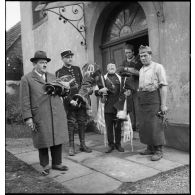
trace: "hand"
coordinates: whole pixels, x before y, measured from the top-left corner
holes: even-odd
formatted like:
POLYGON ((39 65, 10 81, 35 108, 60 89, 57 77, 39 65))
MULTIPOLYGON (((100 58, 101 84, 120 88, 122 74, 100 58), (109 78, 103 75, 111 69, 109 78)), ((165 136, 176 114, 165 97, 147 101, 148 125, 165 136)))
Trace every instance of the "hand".
POLYGON ((37 129, 36 129, 34 124, 32 118, 30 118, 26 120, 26 125, 30 127, 32 131, 37 131, 37 129))
POLYGON ((165 114, 168 110, 167 106, 163 105, 161 105, 161 109, 162 113, 164 113, 165 114))
POLYGON ((69 82, 61 81, 60 82, 66 89, 70 89, 70 83, 69 82))
POLYGON ((91 109, 87 109, 87 111, 86 111, 88 116, 92 117, 93 113, 91 109))
POLYGON ((77 101, 73 100, 71 100, 70 103, 71 105, 76 106, 77 106, 77 101))
POLYGON ((130 96, 131 94, 131 90, 127 90, 123 93, 127 96, 130 96))
POLYGON ((103 93, 105 96, 107 93, 108 89, 105 87, 101 89, 100 88, 99 93, 103 93))

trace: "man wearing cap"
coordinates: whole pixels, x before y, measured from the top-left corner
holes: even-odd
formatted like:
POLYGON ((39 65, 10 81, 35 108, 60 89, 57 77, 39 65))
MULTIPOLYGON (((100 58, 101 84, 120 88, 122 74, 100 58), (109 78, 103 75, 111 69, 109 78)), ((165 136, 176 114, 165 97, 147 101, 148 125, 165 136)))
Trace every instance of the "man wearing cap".
POLYGON ((75 77, 75 82, 72 84, 75 86, 70 88, 70 94, 64 99, 64 103, 65 109, 67 113, 68 124, 69 142, 69 155, 74 157, 75 153, 74 142, 74 138, 75 124, 78 124, 78 131, 80 142, 80 150, 89 153, 93 151, 85 145, 85 139, 86 119, 86 109, 78 109, 76 101, 72 99, 73 95, 78 94, 79 91, 81 87, 82 79, 82 74, 80 68, 77 66, 72 65, 72 56, 74 55, 71 50, 67 50, 61 53, 61 57, 63 62, 64 63, 62 68, 56 71, 56 77, 61 77, 65 75, 71 75, 74 79, 75 77))
POLYGON ((122 83, 124 83, 125 91, 125 92, 127 96, 127 110, 130 114, 132 120, 132 124, 134 131, 139 129, 138 125, 139 126, 137 118, 138 116, 138 100, 137 93, 139 81, 139 71, 142 66, 142 64, 138 58, 134 56, 134 46, 128 43, 125 44, 125 50, 124 48, 126 58, 123 62, 118 68, 117 71, 122 78, 122 83))
MULTIPOLYGON (((34 57, 29 60, 33 63, 33 70, 21 78, 20 89, 20 97, 21 109, 23 118, 27 125, 32 131, 32 136, 34 147, 38 149, 39 155, 40 164, 42 167, 42 175, 48 175, 50 169, 49 165, 49 161, 48 148, 50 148, 52 160, 52 168, 57 170, 64 171, 68 170, 68 168, 62 165, 62 143, 68 140, 67 123, 66 114, 64 109, 63 104, 59 96, 55 96, 46 94, 44 86, 47 82, 51 82, 56 79, 55 75, 51 74, 47 72, 47 64, 51 59, 47 57, 46 53, 43 51, 36 51, 34 57)), ((69 83, 66 83, 68 88, 69 83)))
POLYGON ((139 154, 143 155, 147 155, 152 154, 151 160, 154 161, 160 160, 163 156, 162 146, 165 144, 164 126, 163 128, 162 120, 158 118, 158 114, 159 110, 164 115, 167 111, 166 101, 167 93, 167 85, 166 75, 164 67, 160 64, 152 61, 152 51, 150 47, 141 45, 139 49, 139 53, 141 61, 144 66, 140 69, 139 76, 139 90, 138 94, 139 108, 139 122, 140 128, 139 133, 140 141, 147 145, 147 149, 139 154))

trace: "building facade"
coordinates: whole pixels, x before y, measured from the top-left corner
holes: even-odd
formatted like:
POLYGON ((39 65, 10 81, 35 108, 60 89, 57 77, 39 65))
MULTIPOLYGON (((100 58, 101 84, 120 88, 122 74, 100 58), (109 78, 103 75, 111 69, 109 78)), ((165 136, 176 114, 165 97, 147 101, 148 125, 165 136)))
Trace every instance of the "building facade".
MULTIPOLYGON (((117 65, 120 65, 124 58, 124 53, 123 49, 126 42, 132 43, 135 47, 135 53, 137 53, 139 45, 150 45, 153 52, 153 60, 164 65, 166 70, 169 84, 168 88, 169 126, 172 129, 167 130, 167 144, 170 145, 173 140, 181 143, 175 143, 174 147, 188 150, 189 146, 189 100, 189 96, 190 44, 190 2, 154 2, 150 1, 142 2, 94 2, 90 1, 84 2, 58 1, 47 3, 49 2, 21 2, 22 50, 23 48, 23 54, 24 74, 32 70, 32 66, 29 60, 34 54, 35 50, 45 50, 50 58, 52 59, 48 67, 49 71, 53 73, 62 66, 60 53, 66 49, 71 49, 74 54, 74 63, 81 67, 87 62, 95 62, 100 65, 104 71, 107 63, 114 59, 117 65)), ((92 105, 94 116, 97 109, 96 97, 92 96, 92 105)))

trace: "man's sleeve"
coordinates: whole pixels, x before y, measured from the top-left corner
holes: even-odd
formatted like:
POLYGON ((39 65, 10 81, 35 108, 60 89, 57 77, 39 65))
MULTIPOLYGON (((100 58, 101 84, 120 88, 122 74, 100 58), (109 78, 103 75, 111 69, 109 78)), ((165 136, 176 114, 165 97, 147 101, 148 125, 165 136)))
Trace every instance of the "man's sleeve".
POLYGON ((22 77, 20 85, 20 102, 22 114, 24 120, 29 119, 27 118, 32 118, 31 106, 30 101, 30 91, 28 82, 26 77, 22 77))
POLYGON ((120 75, 121 75, 121 74, 124 70, 124 62, 120 65, 119 65, 116 72, 120 75))
POLYGON ((158 81, 160 86, 167 86, 168 85, 166 77, 166 73, 164 68, 160 63, 157 67, 157 71, 158 81))
POLYGON ((79 90, 81 87, 81 83, 82 85, 83 78, 80 67, 78 67, 79 76, 80 82, 79 90))
POLYGON ((135 65, 135 69, 139 71, 142 67, 143 65, 141 62, 139 55, 137 57, 136 55, 135 61, 136 61, 135 65))
POLYGON ((56 71, 55 74, 56 77, 59 78, 59 71, 56 71))

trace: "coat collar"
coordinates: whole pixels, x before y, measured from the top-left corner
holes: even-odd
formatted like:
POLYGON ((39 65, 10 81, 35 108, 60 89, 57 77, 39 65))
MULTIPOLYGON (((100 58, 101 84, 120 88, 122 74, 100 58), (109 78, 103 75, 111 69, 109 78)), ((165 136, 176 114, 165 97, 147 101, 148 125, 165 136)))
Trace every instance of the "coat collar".
MULTIPOLYGON (((121 84, 121 76, 119 76, 116 72, 115 74, 118 78, 121 84)), ((108 74, 107 72, 104 76, 104 79, 107 79, 108 74)))
MULTIPOLYGON (((39 76, 35 71, 33 68, 32 74, 32 78, 35 78, 33 79, 37 81, 37 82, 45 84, 46 82, 47 81, 43 81, 45 80, 39 76)), ((46 72, 46 76, 47 78, 47 74, 46 72)))

